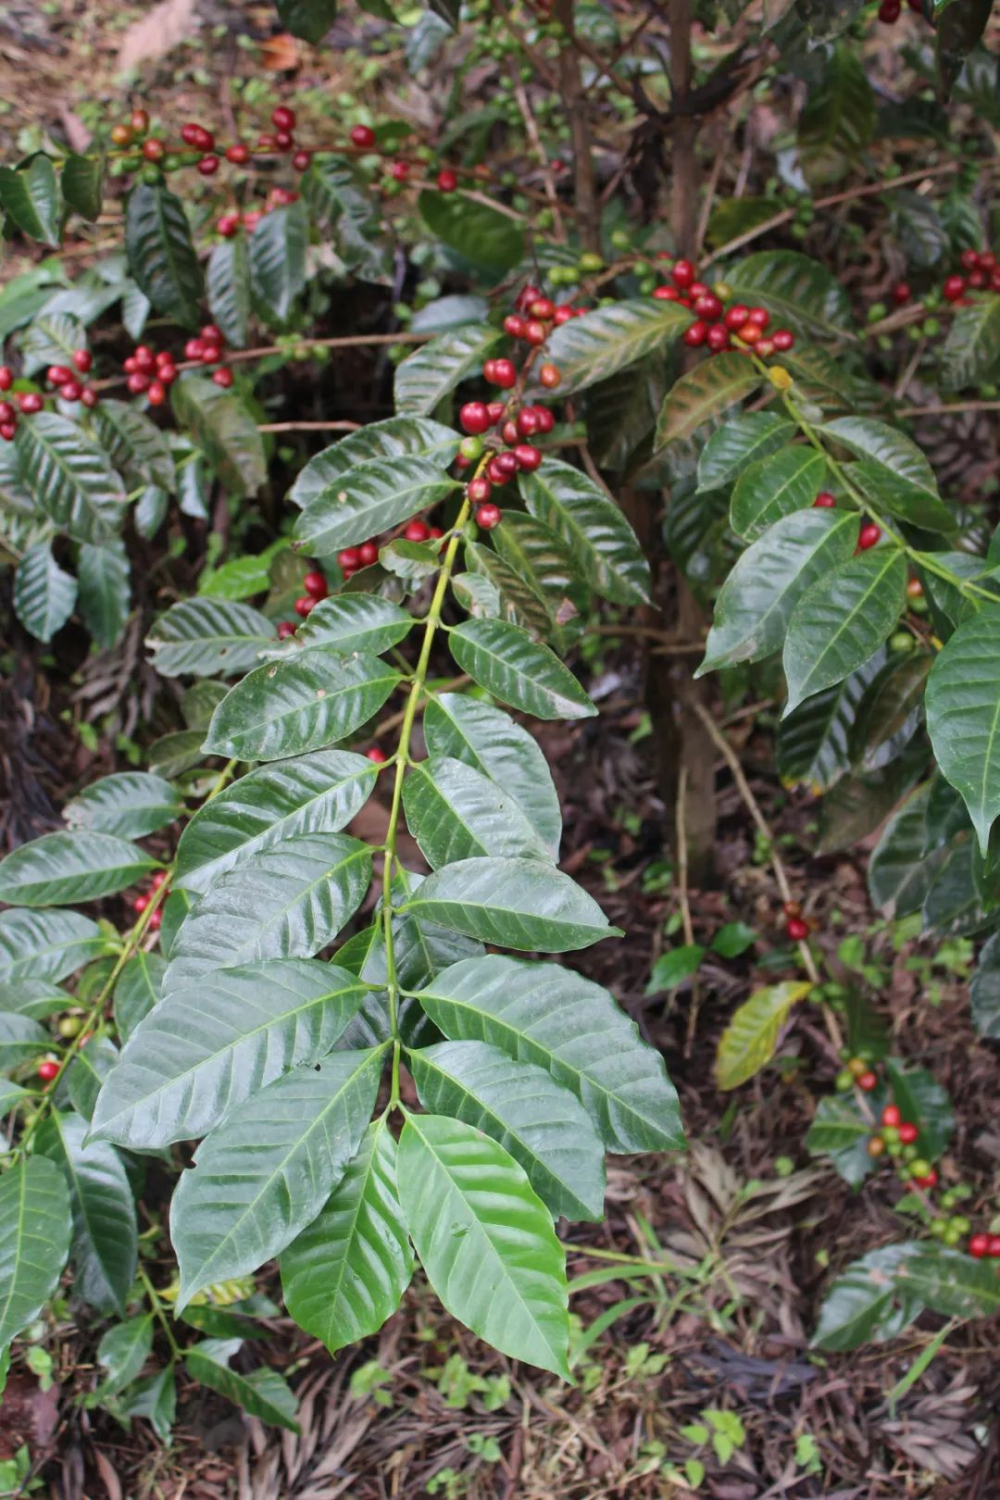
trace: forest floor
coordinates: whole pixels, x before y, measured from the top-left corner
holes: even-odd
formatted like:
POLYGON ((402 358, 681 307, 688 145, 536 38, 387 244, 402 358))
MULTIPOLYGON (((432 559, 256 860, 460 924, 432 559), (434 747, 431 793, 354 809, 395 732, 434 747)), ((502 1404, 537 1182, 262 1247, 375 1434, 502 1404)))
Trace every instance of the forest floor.
MULTIPOLYGON (((43 1477, 53 1497, 153 1500, 412 1500, 427 1495, 485 1500, 593 1500, 680 1495, 661 1467, 697 1457, 707 1470, 699 1492, 719 1500, 918 1500, 995 1500, 1000 1494, 1000 1389, 993 1332, 976 1323, 956 1329, 909 1387, 890 1396, 941 1325, 926 1317, 903 1338, 850 1355, 817 1356, 808 1344, 831 1272, 902 1233, 883 1175, 854 1192, 803 1147, 816 1099, 829 1091, 840 1060, 815 1011, 800 1014, 775 1066, 731 1097, 718 1093, 712 1073, 716 1044, 730 1014, 780 943, 781 896, 743 799, 720 758, 717 884, 688 894, 695 937, 708 942, 723 923, 744 922, 757 936, 739 959, 707 959, 695 984, 647 996, 651 968, 678 913, 678 891, 665 854, 673 817, 655 793, 649 738, 642 738, 642 663, 635 643, 610 640, 591 671, 601 719, 543 735, 565 809, 564 868, 586 884, 627 938, 573 956, 573 966, 610 987, 668 1061, 692 1146, 684 1157, 612 1158, 605 1226, 576 1226, 567 1235, 580 1349, 574 1389, 494 1354, 449 1320, 419 1278, 380 1337, 333 1360, 282 1317, 271 1321, 268 1358, 292 1378, 301 1402, 299 1436, 262 1427, 201 1387, 182 1388, 174 1445, 163 1449, 143 1422, 125 1432, 78 1401, 95 1383, 92 1333, 68 1333, 47 1395, 29 1378, 12 1381, 0 1412, 0 1457, 26 1439, 48 1456, 43 1477), (684 1433, 708 1411, 729 1413, 733 1452, 725 1460, 684 1433)), ((862 857, 814 857, 816 804, 806 793, 786 794, 769 764, 770 741, 749 715, 726 726, 833 977, 845 974, 844 939, 863 955, 867 984, 902 1056, 930 1067, 960 1106, 951 1155, 972 1181, 996 1171, 1000 1152, 1000 1055, 973 1037, 962 975, 939 967, 913 942, 900 945, 868 905, 862 857)), ((0 21, 0 143, 12 148, 25 130, 85 131, 97 104, 123 112, 115 77, 125 44, 142 79, 142 95, 176 120, 218 116, 216 84, 237 57, 245 70, 269 66, 270 7, 168 0, 166 6, 73 3, 40 8, 10 0, 0 21), (253 47, 235 47, 240 26, 257 39, 253 47)), ((1 684, 0 821, 7 844, 44 830, 79 783, 116 765, 108 741, 89 751, 65 733, 65 714, 96 716, 97 690, 81 698, 80 661, 35 651, 1 684)), ((327 56, 304 48, 297 87, 328 84, 327 56)), ((129 709, 139 738, 146 706, 140 696, 129 709)))

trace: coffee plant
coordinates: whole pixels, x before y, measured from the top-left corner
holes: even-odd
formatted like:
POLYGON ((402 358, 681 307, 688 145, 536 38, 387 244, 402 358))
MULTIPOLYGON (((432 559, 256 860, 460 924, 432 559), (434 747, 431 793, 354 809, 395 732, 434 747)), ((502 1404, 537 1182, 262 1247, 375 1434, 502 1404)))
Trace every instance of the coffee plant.
MULTIPOLYGON (((177 1366, 266 1421, 294 1427, 295 1397, 279 1373, 236 1357, 259 1317, 276 1311, 254 1274, 277 1259, 286 1311, 333 1353, 379 1330, 420 1268, 448 1312, 502 1352, 571 1379, 565 1251, 556 1222, 602 1220, 606 1154, 683 1150, 679 1103, 662 1061, 608 991, 552 957, 623 936, 559 863, 562 814, 545 756, 522 720, 583 722, 598 711, 565 658, 594 655, 598 617, 656 639, 671 576, 685 621, 712 610, 697 678, 718 672, 727 701, 764 692, 782 701, 774 752, 782 782, 823 794, 819 849, 851 848, 882 827, 868 873, 874 904, 940 941, 984 938, 969 992, 979 1035, 1000 1040, 1000 547, 983 502, 939 478, 920 425, 934 411, 995 409, 1000 366, 1000 264, 989 246, 997 65, 979 0, 910 7, 909 91, 884 100, 865 70, 870 23, 897 24, 901 9, 797 3, 761 21, 737 5, 697 5, 703 39, 737 35, 735 53, 694 49, 686 0, 634 38, 616 7, 540 1, 507 8, 441 3, 406 18, 406 57, 415 76, 452 51, 461 76, 489 64, 489 99, 469 115, 445 98, 436 134, 398 120, 281 103, 231 141, 200 122, 153 121, 144 106, 104 123, 84 154, 43 144, 0 170, 6 235, 54 250, 117 203, 123 243, 72 278, 56 256, 13 278, 0 298, 0 522, 17 620, 42 644, 73 620, 107 653, 137 624, 174 726, 146 744, 147 764, 87 784, 64 807, 65 828, 25 842, 0 864, 0 1060, 9 1137, 0 1188, 0 1348, 69 1296, 105 1319, 94 1402, 170 1433, 177 1366), (393 403, 368 422, 271 420, 275 374, 323 370, 357 348, 394 364, 393 403), (758 84, 783 104, 782 135, 755 197, 726 157, 697 208, 699 122, 740 97, 754 44, 758 84), (221 507, 229 517, 270 514, 269 547, 212 552, 190 597, 169 581, 154 603, 133 564, 221 507), (591 131, 616 113, 630 128, 634 212, 612 176, 597 193, 591 131), (140 1225, 145 1182, 174 1174, 168 1224, 140 1225), (345 298, 364 296, 382 332, 328 333, 345 298), (346 831, 379 787, 389 810, 384 835, 370 843, 346 831), (666 129, 675 131, 671 215, 650 185, 666 129), (178 1275, 157 1287, 141 1252, 168 1229, 178 1275), (863 272, 855 251, 873 220, 885 227, 887 267, 863 272), (277 439, 314 428, 339 436, 306 459, 277 439), (553 93, 532 113, 524 94, 540 68, 553 93), (902 139, 905 170, 880 148, 902 139)), ((805 1144, 855 1186, 878 1169, 898 1175, 909 1238, 874 1250, 833 1277, 815 1343, 831 1352, 898 1333, 926 1309, 962 1320, 1000 1309, 1000 1224, 943 1159, 954 1123, 933 1073, 894 1056, 869 999, 877 983, 827 979, 809 915, 785 892, 786 977, 738 1006, 718 1046, 717 1084, 735 1090, 769 1065, 799 1006, 818 1005, 842 1066, 819 1104, 805 1144)), ((283 26, 318 46, 336 18, 327 0, 277 4, 283 26)), ((690 680, 653 735, 680 713, 693 778, 706 702, 690 680)), ((675 989, 706 951, 691 943, 656 966, 653 989, 675 989)), ((391 6, 371 1, 364 24, 395 28, 391 6)))

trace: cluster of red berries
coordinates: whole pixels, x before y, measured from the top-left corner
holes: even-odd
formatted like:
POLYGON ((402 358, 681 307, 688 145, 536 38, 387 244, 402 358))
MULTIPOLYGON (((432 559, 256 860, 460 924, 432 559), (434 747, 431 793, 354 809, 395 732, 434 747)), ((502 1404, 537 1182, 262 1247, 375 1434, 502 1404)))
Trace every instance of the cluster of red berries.
MULTIPOLYGON (((350 132, 350 142, 361 151, 370 151, 377 148, 377 137, 375 131, 369 126, 360 124, 353 127, 350 132)), ((395 159, 386 163, 386 171, 395 182, 404 183, 409 180, 411 173, 410 163, 403 159, 395 159)), ((458 175, 454 169, 446 167, 438 171, 436 178, 436 185, 439 191, 447 193, 455 191, 458 186, 458 175)))
POLYGON ((813 928, 813 924, 803 917, 800 904, 791 900, 783 903, 783 912, 786 919, 785 932, 788 939, 793 942, 802 942, 808 938, 813 928))
MULTIPOLYGON (((158 871, 152 877, 150 893, 141 893, 132 898, 131 905, 134 912, 141 916, 148 908, 152 899, 152 893, 158 891, 166 884, 168 877, 166 872, 158 871)), ((159 929, 162 921, 162 905, 158 905, 156 909, 151 913, 148 924, 150 928, 159 929)), ((165 900, 169 892, 165 892, 161 900, 165 900)))
MULTIPOLYGON (((127 376, 126 385, 129 393, 138 396, 144 395, 151 406, 160 406, 165 402, 168 388, 178 376, 174 355, 167 351, 155 351, 148 345, 140 343, 124 361, 123 366, 127 376)), ((232 370, 220 363, 223 357, 224 335, 214 323, 203 326, 198 337, 189 339, 184 348, 184 359, 208 366, 216 366, 211 377, 220 387, 229 388, 233 382, 232 370)))
POLYGON ((290 205, 298 200, 300 194, 294 190, 277 185, 270 189, 264 207, 247 210, 243 212, 236 210, 228 211, 220 216, 215 225, 216 231, 224 238, 232 238, 242 226, 249 234, 253 232, 259 222, 273 209, 290 205))
MULTIPOLYGON (((76 376, 90 372, 93 358, 87 349, 78 349, 71 355, 73 368, 66 366, 49 366, 46 377, 48 382, 60 399, 70 402, 79 402, 88 407, 96 406, 98 399, 97 392, 79 380, 76 376)), ((0 438, 11 442, 16 435, 19 416, 34 414, 44 409, 45 397, 37 391, 19 393, 11 400, 0 398, 0 438)), ((8 365, 0 365, 0 393, 10 392, 14 382, 14 373, 8 365)))
MULTIPOLYGON (((296 147, 293 133, 296 122, 295 111, 284 105, 275 108, 271 116, 274 132, 259 135, 254 149, 259 153, 291 153, 292 166, 299 171, 305 171, 311 163, 311 152, 296 147)), ((111 132, 112 142, 125 150, 145 136, 140 152, 147 162, 156 165, 163 163, 172 151, 171 145, 160 137, 148 136, 149 118, 146 110, 133 111, 130 122, 116 125, 111 132)), ((182 145, 199 155, 196 168, 203 176, 210 177, 218 171, 221 163, 213 133, 199 122, 189 121, 180 130, 182 145)), ((253 153, 251 147, 242 141, 225 148, 223 155, 230 164, 242 166, 249 162, 253 153)))
POLYGON ((960 259, 965 275, 954 274, 948 277, 942 285, 942 294, 947 301, 956 303, 962 300, 967 290, 990 290, 1000 293, 1000 264, 994 252, 968 249, 962 252, 960 259))
POLYGON ((662 285, 651 293, 658 300, 672 301, 689 308, 696 314, 696 320, 684 331, 683 340, 689 347, 707 347, 714 355, 735 347, 752 351, 763 358, 794 348, 794 333, 784 328, 766 334, 771 317, 765 308, 737 303, 727 306, 719 291, 729 291, 723 284, 714 289, 697 279, 696 267, 688 259, 674 260, 669 274, 673 285, 662 285))
MULTIPOLYGON (((878 18, 882 23, 891 24, 897 22, 902 12, 902 0, 881 0, 878 12, 878 18)), ((907 4, 910 10, 920 15, 923 14, 922 0, 907 0, 907 4)))

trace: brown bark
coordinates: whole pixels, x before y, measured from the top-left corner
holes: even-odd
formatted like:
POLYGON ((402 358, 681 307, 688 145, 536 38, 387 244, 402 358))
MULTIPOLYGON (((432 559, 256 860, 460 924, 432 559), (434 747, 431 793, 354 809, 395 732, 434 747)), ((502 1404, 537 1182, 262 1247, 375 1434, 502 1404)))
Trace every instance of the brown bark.
POLYGON ((590 130, 579 54, 572 40, 574 32, 574 0, 556 0, 552 10, 553 18, 561 23, 567 32, 567 40, 561 49, 559 61, 559 79, 571 132, 574 172, 575 200, 578 216, 577 225, 584 249, 600 253, 600 206, 597 191, 590 130))

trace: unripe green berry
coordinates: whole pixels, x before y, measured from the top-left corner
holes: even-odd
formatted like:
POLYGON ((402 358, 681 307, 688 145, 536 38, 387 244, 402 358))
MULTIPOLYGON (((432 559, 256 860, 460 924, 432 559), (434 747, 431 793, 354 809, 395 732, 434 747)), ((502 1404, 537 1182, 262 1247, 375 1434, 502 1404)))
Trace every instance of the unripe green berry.
POLYGON ((914 637, 910 635, 907 631, 900 631, 893 634, 889 642, 890 649, 894 652, 900 654, 904 654, 913 650, 916 644, 914 637))
POLYGON ((835 1081, 835 1087, 838 1092, 848 1092, 853 1089, 854 1079, 850 1071, 845 1069, 837 1074, 835 1081))
POLYGON ((471 462, 476 461, 482 454, 484 445, 480 437, 471 435, 464 438, 459 446, 459 451, 462 456, 471 462))
POLYGON ((930 1223, 929 1228, 929 1232, 931 1236, 937 1239, 943 1239, 947 1230, 947 1222, 944 1218, 936 1217, 930 1223))
POLYGON ((603 269, 604 263, 603 258, 598 254, 594 252, 585 252, 580 258, 578 264, 580 272, 585 274, 597 272, 603 269))
POLYGON ((621 250, 628 250, 631 246, 631 237, 628 231, 623 228, 617 228, 610 233, 609 242, 612 247, 621 250))
POLYGON ((881 1133, 883 1138, 887 1145, 899 1141, 899 1131, 898 1127, 890 1126, 883 1126, 881 1133))
POLYGON ((924 1177, 930 1174, 931 1168, 931 1163, 924 1158, 918 1156, 910 1162, 911 1173, 915 1177, 924 1177))
MULTIPOLYGON (((916 1165, 919 1159, 919 1148, 911 1144, 904 1147, 902 1154, 904 1162, 916 1165)), ((913 1175, 926 1175, 926 1173, 920 1172, 913 1175)))

